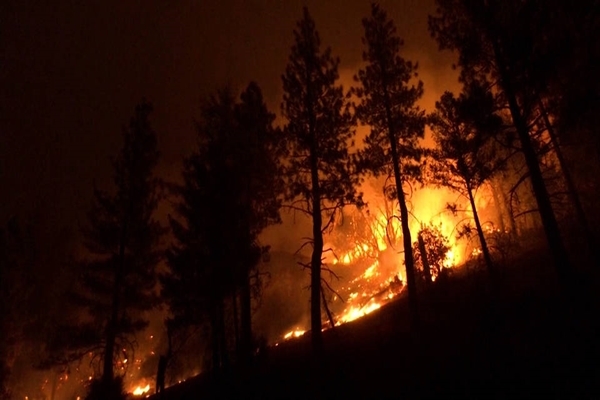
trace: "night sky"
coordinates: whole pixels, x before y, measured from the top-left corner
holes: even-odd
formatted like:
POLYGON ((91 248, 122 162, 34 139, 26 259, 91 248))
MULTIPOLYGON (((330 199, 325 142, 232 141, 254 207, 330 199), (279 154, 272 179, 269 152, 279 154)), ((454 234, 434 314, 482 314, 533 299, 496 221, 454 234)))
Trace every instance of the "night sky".
MULTIPOLYGON (((292 32, 305 4, 316 22, 323 44, 331 46, 335 55, 341 56, 341 76, 347 88, 361 60, 362 18, 369 14, 368 1, 287 1, 275 0, 247 1, 131 0, 42 2, 27 0, 4 0, 0 6, 0 185, 2 192, 0 223, 12 215, 34 223, 47 234, 55 235, 58 229, 73 228, 85 222, 84 215, 89 206, 94 182, 101 188, 109 188, 111 171, 109 158, 117 153, 121 145, 121 127, 127 123, 137 103, 144 97, 154 104, 152 123, 158 135, 162 158, 158 173, 169 180, 179 177, 182 158, 195 147, 193 123, 201 98, 226 84, 241 90, 251 79, 258 82, 272 111, 278 112, 282 94, 281 79, 293 40, 292 32)), ((429 110, 445 89, 456 87, 455 72, 450 69, 452 54, 440 53, 427 31, 427 15, 434 11, 432 0, 381 1, 405 42, 405 57, 420 63, 420 78, 425 82, 425 96, 421 104, 429 110)))

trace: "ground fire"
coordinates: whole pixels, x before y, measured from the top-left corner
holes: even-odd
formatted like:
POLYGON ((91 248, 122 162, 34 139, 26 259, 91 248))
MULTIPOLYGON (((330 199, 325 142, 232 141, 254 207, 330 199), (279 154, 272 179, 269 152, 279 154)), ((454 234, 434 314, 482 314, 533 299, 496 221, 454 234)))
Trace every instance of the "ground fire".
MULTIPOLYGON (((405 289, 404 259, 400 224, 398 219, 394 217, 394 209, 379 196, 373 195, 368 199, 369 209, 356 210, 345 215, 345 219, 329 236, 329 243, 324 247, 330 250, 325 253, 324 272, 326 276, 330 270, 337 278, 332 278, 332 286, 336 293, 332 293, 330 305, 336 326, 362 317, 378 309, 402 293, 405 289)), ((410 224, 412 240, 416 242, 418 234, 423 227, 432 226, 447 243, 447 247, 440 261, 445 269, 460 266, 467 258, 480 256, 481 252, 474 241, 470 242, 466 239, 461 242, 457 238, 457 226, 465 219, 451 214, 445 205, 456 198, 443 189, 424 188, 415 192, 413 198, 415 204, 410 224)), ((309 330, 309 326, 297 327, 281 336, 283 340, 292 339, 309 330)), ((476 200, 485 205, 486 192, 482 191, 476 200)), ((323 326, 327 328, 331 327, 331 323, 324 312, 323 326)), ((488 233, 496 230, 489 228, 488 233)))
MULTIPOLYGON (((378 196, 371 195, 368 209, 352 210, 345 214, 345 219, 328 236, 324 264, 324 276, 330 269, 339 279, 329 279, 335 292, 327 291, 333 322, 329 320, 324 312, 323 329, 330 329, 332 322, 337 326, 356 320, 377 310, 406 291, 402 243, 398 218, 393 217, 393 209, 378 196)), ((466 258, 479 256, 481 252, 475 242, 470 246, 456 239, 457 223, 460 219, 445 211, 446 202, 455 200, 449 193, 439 189, 425 188, 415 192, 412 197, 415 204, 410 224, 412 238, 416 242, 417 234, 423 226, 435 226, 448 242, 448 249, 444 255, 443 264, 447 269, 459 266, 466 258)), ((119 359, 119 368, 124 375, 126 391, 133 397, 144 397, 154 392, 155 368, 142 368, 158 359, 155 336, 148 332, 140 342, 134 357, 119 359)), ((80 371, 71 371, 73 386, 83 389, 87 380, 92 377, 93 371, 82 367, 80 371)), ((281 335, 281 340, 289 340, 303 336, 310 331, 310 327, 299 323, 281 335)), ((61 374, 53 390, 58 393, 70 391, 84 394, 83 390, 68 389, 69 374, 61 374)), ((52 379, 44 378, 41 392, 51 391, 52 379)), ((174 382, 179 382, 198 373, 189 371, 174 382)), ((478 201, 485 202, 483 194, 478 197, 478 201)), ((487 233, 498 231, 488 227, 487 233)), ((279 345, 277 340, 270 345, 279 345)))

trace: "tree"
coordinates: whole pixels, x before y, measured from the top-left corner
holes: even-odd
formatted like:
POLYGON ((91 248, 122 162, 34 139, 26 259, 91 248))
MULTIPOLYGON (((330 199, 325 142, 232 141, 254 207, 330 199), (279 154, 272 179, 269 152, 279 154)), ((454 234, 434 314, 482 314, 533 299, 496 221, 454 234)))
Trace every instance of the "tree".
POLYGON ((451 266, 447 265, 447 255, 451 248, 448 239, 442 233, 440 227, 430 224, 428 225, 422 225, 418 235, 418 239, 413 245, 413 252, 415 256, 416 264, 422 271, 427 285, 433 280, 443 279, 449 272, 451 266))
POLYGON ((282 112, 288 122, 283 131, 283 142, 287 144, 287 163, 285 172, 287 179, 286 200, 292 201, 291 208, 298 210, 312 219, 312 236, 309 243, 313 246, 310 264, 311 278, 311 333, 313 349, 317 356, 322 352, 321 315, 321 274, 323 247, 323 233, 331 227, 337 213, 345 205, 357 202, 356 186, 359 178, 354 172, 349 150, 355 133, 354 124, 342 86, 337 86, 339 59, 333 57, 329 47, 322 52, 320 38, 313 20, 305 6, 302 19, 298 23, 294 35, 295 40, 285 72, 282 77, 284 92, 282 112))
POLYGON ((228 351, 225 321, 226 303, 231 305, 235 333, 234 337, 239 356, 243 362, 248 362, 252 351, 251 301, 258 289, 257 268, 262 255, 269 249, 259 243, 259 235, 267 225, 279 222, 280 191, 281 183, 276 142, 276 130, 271 126, 275 116, 266 109, 260 88, 252 82, 241 95, 237 104, 228 90, 223 90, 203 104, 201 121, 197 125, 199 148, 184 161, 183 184, 172 186, 179 199, 175 206, 177 215, 170 221, 176 241, 168 251, 170 273, 162 277, 163 291, 178 324, 193 325, 208 319, 211 328, 213 367, 217 371, 228 364, 228 351), (242 307, 238 316, 238 302, 242 307), (239 320, 242 333, 238 333, 239 320))
POLYGON ((492 274, 494 267, 475 202, 475 192, 497 172, 503 162, 498 155, 493 140, 501 130, 502 120, 495 112, 495 99, 487 89, 479 83, 470 83, 457 99, 451 92, 446 92, 436 104, 436 109, 429 117, 429 121, 437 147, 432 153, 431 179, 434 184, 447 187, 466 197, 470 203, 482 251, 488 269, 492 274))
POLYGON ((458 50, 459 54, 459 64, 464 74, 469 75, 475 72, 490 76, 492 81, 497 81, 499 89, 509 109, 529 172, 533 190, 549 247, 554 259, 556 268, 562 282, 571 287, 573 273, 544 181, 536 152, 530 136, 528 120, 535 105, 537 95, 541 87, 548 83, 544 77, 536 77, 536 71, 542 73, 548 70, 533 62, 540 60, 536 38, 531 22, 536 21, 540 10, 547 8, 544 3, 532 1, 504 1, 436 0, 437 6, 436 16, 429 16, 429 28, 432 35, 438 42, 440 49, 458 50))
POLYGON ((17 349, 23 341, 25 328, 32 315, 30 304, 34 294, 32 285, 28 284, 31 279, 35 274, 34 265, 36 252, 33 243, 30 226, 23 230, 17 219, 13 217, 7 222, 6 227, 0 227, 0 327, 3 337, 0 343, 0 400, 12 398, 10 381, 13 364, 18 353, 17 349))
POLYGON ((141 315, 159 303, 156 291, 156 268, 161 253, 158 247, 163 229, 153 217, 159 198, 159 181, 152 175, 158 159, 156 134, 150 126, 149 115, 153 109, 149 103, 143 102, 137 106, 128 128, 123 129, 123 146, 119 154, 112 162, 114 173, 113 179, 115 190, 109 193, 95 188, 92 208, 88 215, 88 225, 82 229, 89 256, 81 262, 81 275, 73 294, 75 300, 89 312, 86 320, 67 330, 68 343, 57 344, 66 349, 66 354, 61 360, 67 362, 78 359, 92 350, 102 356, 102 376, 99 384, 94 386, 94 391, 110 390, 118 385, 114 375, 114 369, 125 348, 131 348, 132 336, 148 325, 141 315))
POLYGON ((274 114, 269 111, 263 99, 261 90, 256 83, 252 82, 241 95, 241 102, 236 105, 235 114, 240 131, 240 145, 235 148, 238 153, 235 158, 238 162, 239 176, 241 183, 241 202, 242 212, 240 232, 244 235, 242 242, 245 246, 245 252, 241 255, 239 280, 241 303, 241 332, 240 349, 241 355, 247 362, 253 351, 253 338, 251 316, 251 303, 252 293, 259 296, 260 282, 257 267, 262 255, 268 251, 268 247, 260 244, 258 237, 266 227, 280 222, 281 191, 283 187, 278 140, 280 139, 279 132, 273 128, 274 114))
POLYGON ((201 119, 197 124, 198 150, 184 160, 183 185, 173 185, 173 191, 180 199, 175 205, 176 217, 170 217, 170 224, 176 241, 167 252, 170 273, 162 277, 163 295, 168 301, 175 320, 181 320, 189 324, 198 324, 209 321, 213 369, 218 370, 227 364, 227 349, 224 314, 225 299, 230 293, 234 266, 227 257, 233 254, 232 242, 228 236, 232 214, 236 212, 233 202, 237 200, 227 191, 232 190, 232 175, 227 168, 227 161, 234 161, 225 155, 225 142, 232 129, 234 100, 230 93, 222 91, 216 96, 212 96, 203 104, 201 119), (217 213, 222 209, 228 213, 217 213))
POLYGON ((418 322, 417 299, 414 260, 408 219, 409 215, 404 186, 420 174, 419 163, 421 152, 418 142, 424 137, 425 114, 415 104, 424 92, 421 80, 415 85, 410 85, 410 81, 416 76, 417 65, 401 57, 400 52, 403 42, 398 36, 393 22, 379 5, 372 3, 370 18, 363 19, 365 34, 363 42, 367 47, 362 59, 368 64, 358 72, 356 79, 362 86, 353 90, 360 100, 356 108, 356 113, 360 121, 370 126, 371 131, 365 140, 364 154, 367 167, 376 175, 393 173, 395 189, 391 195, 397 199, 400 210, 409 301, 413 324, 418 322))

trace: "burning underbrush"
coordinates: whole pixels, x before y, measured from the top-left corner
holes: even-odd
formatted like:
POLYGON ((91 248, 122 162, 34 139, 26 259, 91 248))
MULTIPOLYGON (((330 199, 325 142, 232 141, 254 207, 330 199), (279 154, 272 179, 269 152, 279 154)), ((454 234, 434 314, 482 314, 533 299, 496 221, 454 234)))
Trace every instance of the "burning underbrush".
MULTIPOLYGON (((395 216, 395 206, 372 194, 368 200, 368 208, 347 210, 327 235, 323 260, 324 295, 328 308, 323 310, 323 325, 324 329, 350 322, 369 314, 396 298, 406 294, 404 256, 400 223, 395 216)), ((272 344, 302 336, 310 330, 308 298, 309 274, 297 264, 306 264, 310 255, 291 251, 299 242, 294 236, 303 237, 306 226, 284 224, 281 228, 286 241, 278 244, 265 238, 265 242, 274 243, 269 262, 262 265, 266 283, 261 300, 255 304, 254 328, 258 336, 272 344)), ((432 280, 479 254, 476 240, 458 239, 458 226, 465 221, 465 215, 455 216, 445 206, 454 199, 448 192, 426 188, 412 194, 410 229, 418 277, 423 280, 422 248, 428 256, 432 280), (419 247, 419 233, 425 246, 419 247)), ((156 373, 159 358, 166 350, 165 315, 163 310, 150 317, 151 325, 137 340, 135 353, 123 352, 120 359, 119 369, 124 378, 125 388, 131 398, 144 398, 155 391, 156 373)), ((84 398, 86 385, 98 371, 88 368, 89 360, 66 372, 39 372, 35 379, 37 383, 29 385, 26 394, 30 400, 41 398, 71 399, 84 398)), ((200 373, 204 367, 201 355, 205 353, 205 334, 191 332, 188 344, 168 367, 166 387, 200 373)), ((499 231, 490 224, 487 228, 487 235, 497 235, 499 231)), ((477 198, 485 211, 485 196, 481 195, 477 198)))
MULTIPOLYGON (((323 269, 325 298, 329 304, 323 313, 323 325, 325 329, 355 320, 378 309, 405 291, 405 278, 404 253, 400 223, 394 212, 394 206, 380 197, 372 197, 367 208, 346 212, 326 238, 323 269)), ((410 223, 411 237, 418 278, 425 280, 422 253, 427 254, 429 279, 433 281, 439 276, 450 271, 469 259, 478 256, 478 246, 466 238, 459 240, 457 226, 465 221, 447 208, 447 203, 453 199, 447 191, 426 188, 413 194, 413 202, 420 205, 415 207, 410 223)), ((304 323, 297 323, 283 335, 282 339, 290 339, 299 336, 309 330, 309 323, 305 318, 304 323)), ((484 202, 483 196, 479 196, 479 202, 484 202)))

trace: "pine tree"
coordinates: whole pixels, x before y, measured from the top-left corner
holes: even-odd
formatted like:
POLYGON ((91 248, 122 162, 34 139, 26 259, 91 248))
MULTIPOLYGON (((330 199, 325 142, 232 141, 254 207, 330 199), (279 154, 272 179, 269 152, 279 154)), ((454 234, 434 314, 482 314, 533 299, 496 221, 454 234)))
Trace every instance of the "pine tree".
POLYGON ((260 292, 260 281, 257 269, 259 261, 270 248, 259 243, 259 236, 266 227, 280 222, 281 193, 283 188, 278 141, 280 136, 272 124, 276 116, 268 110, 262 96, 262 92, 256 83, 252 82, 242 94, 240 100, 235 109, 235 116, 239 131, 239 144, 235 147, 241 195, 241 214, 239 231, 241 235, 240 242, 244 249, 240 259, 239 281, 241 312, 240 318, 241 330, 239 351, 243 361, 248 362, 253 352, 253 337, 251 316, 252 296, 257 297, 260 292))
POLYGON ((174 186, 173 191, 180 199, 175 205, 176 215, 169 220, 176 241, 167 253, 171 273, 163 276, 163 296, 168 299, 174 318, 189 324, 200 324, 206 321, 210 327, 210 333, 213 368, 216 372, 228 364, 228 353, 225 326, 225 301, 232 291, 235 267, 231 257, 236 250, 233 246, 234 242, 228 234, 236 228, 230 225, 236 211, 233 180, 234 176, 228 167, 234 160, 226 154, 227 141, 233 130, 234 122, 234 98, 228 91, 223 90, 215 96, 211 96, 203 105, 201 118, 197 125, 198 149, 184 161, 183 184, 174 186))
POLYGON ((195 325, 207 320, 211 328, 213 367, 217 371, 229 363, 226 326, 226 305, 231 304, 235 332, 241 321, 241 333, 234 336, 242 362, 249 362, 252 346, 251 303, 253 294, 257 292, 257 268, 261 257, 269 248, 259 243, 259 235, 267 225, 279 222, 279 193, 281 185, 276 147, 276 131, 271 127, 275 116, 266 109, 260 88, 252 82, 241 95, 241 101, 236 103, 229 90, 223 90, 203 104, 202 117, 197 126, 199 148, 185 160, 182 185, 175 185, 173 189, 179 197, 171 223, 176 242, 168 251, 170 273, 162 277, 163 292, 178 323, 195 325), (241 316, 237 312, 238 302, 241 306, 241 316))
POLYGON ((323 247, 323 235, 343 206, 357 201, 356 190, 359 178, 354 173, 349 150, 355 133, 353 120, 342 87, 337 84, 339 59, 333 57, 329 47, 322 51, 320 38, 309 12, 304 8, 303 17, 298 23, 294 35, 295 40, 283 78, 284 95, 281 112, 287 120, 283 135, 283 142, 287 144, 287 164, 286 168, 287 186, 286 199, 294 202, 293 208, 306 214, 312 221, 312 254, 310 263, 311 279, 311 333, 313 349, 317 356, 321 354, 322 348, 321 275, 323 247))
POLYGON ((570 289, 573 283, 573 270, 566 251, 543 177, 538 158, 530 133, 528 124, 542 87, 549 83, 543 73, 547 72, 548 68, 540 68, 539 48, 544 35, 535 37, 535 26, 531 23, 536 21, 540 11, 546 9, 546 5, 536 1, 497 1, 437 0, 437 14, 429 17, 429 28, 432 35, 438 42, 440 49, 458 50, 459 54, 459 65, 463 71, 463 75, 471 75, 474 71, 489 76, 491 81, 498 82, 498 87, 508 107, 521 147, 529 173, 533 190, 549 247, 553 255, 556 269, 561 280, 570 289))
POLYGON ((24 229, 14 216, 8 220, 6 227, 0 227, 0 332, 2 332, 2 340, 0 340, 0 399, 5 400, 11 399, 14 394, 11 391, 11 369, 16 357, 19 353, 18 348, 23 345, 26 327, 34 312, 30 306, 31 301, 35 294, 33 285, 31 285, 32 276, 36 276, 35 271, 36 252, 30 226, 24 229))
POLYGON ((145 102, 137 106, 128 128, 123 130, 123 148, 113 161, 115 190, 109 193, 95 188, 93 205, 88 215, 89 223, 83 230, 85 245, 89 255, 81 264, 82 272, 75 294, 78 303, 88 309, 91 320, 73 328, 73 332, 70 359, 78 358, 91 348, 96 348, 102 354, 103 360, 101 387, 109 388, 115 385, 114 367, 124 348, 128 348, 133 335, 148 324, 141 314, 159 304, 156 289, 156 267, 160 257, 159 244, 163 229, 153 216, 159 199, 159 181, 152 175, 159 158, 156 135, 150 125, 149 116, 152 106, 145 102))
POLYGON ((489 271, 493 272, 494 267, 475 202, 475 192, 496 173, 503 163, 496 151, 493 140, 500 132, 503 120, 494 113, 496 101, 483 85, 474 83, 468 85, 457 99, 451 92, 446 92, 436 104, 436 109, 429 117, 429 121, 437 147, 431 154, 433 162, 430 166, 432 183, 450 188, 467 198, 471 207, 484 259, 489 271))
POLYGON ((368 64, 359 71, 356 80, 362 85, 354 90, 360 101, 356 108, 357 117, 365 124, 370 126, 371 130, 365 141, 366 146, 364 153, 366 165, 376 176, 384 174, 393 175, 396 190, 391 194, 398 200, 403 239, 407 282, 411 315, 415 325, 418 321, 418 312, 414 262, 407 204, 404 186, 420 174, 419 163, 421 152, 418 141, 424 137, 425 116, 423 111, 415 104, 423 93, 423 84, 419 81, 415 86, 409 83, 416 75, 417 65, 401 57, 400 52, 403 42, 398 36, 393 22, 379 5, 372 3, 370 18, 363 19, 365 34, 362 42, 367 46, 362 59, 368 64))

